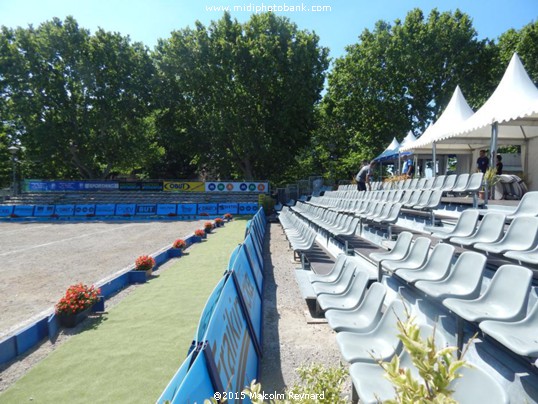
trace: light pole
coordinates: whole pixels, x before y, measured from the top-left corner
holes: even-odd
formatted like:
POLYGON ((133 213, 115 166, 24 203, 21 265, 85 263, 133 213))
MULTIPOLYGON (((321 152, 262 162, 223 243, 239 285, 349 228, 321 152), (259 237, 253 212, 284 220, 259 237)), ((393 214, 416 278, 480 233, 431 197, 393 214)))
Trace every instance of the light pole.
POLYGON ((8 150, 12 156, 12 196, 15 196, 17 192, 16 177, 16 157, 18 150, 19 152, 19 147, 13 145, 8 148, 8 150))

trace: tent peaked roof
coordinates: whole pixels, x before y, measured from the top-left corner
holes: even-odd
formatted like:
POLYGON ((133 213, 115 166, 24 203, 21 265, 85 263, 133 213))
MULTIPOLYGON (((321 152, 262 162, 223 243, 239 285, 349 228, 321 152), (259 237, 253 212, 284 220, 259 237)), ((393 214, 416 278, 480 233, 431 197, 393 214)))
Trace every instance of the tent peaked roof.
POLYGON ((373 160, 379 161, 386 160, 393 158, 396 154, 397 155, 400 145, 395 136, 392 141, 388 147, 378 156, 373 160))
POLYGON ((437 121, 428 127, 425 131, 415 142, 405 145, 400 148, 401 151, 415 149, 427 146, 436 141, 439 137, 451 132, 456 127, 473 115, 473 111, 468 104, 459 86, 458 85, 445 109, 437 121))
POLYGON ((503 137, 517 139, 538 136, 538 99, 538 90, 526 72, 518 55, 514 53, 501 81, 492 95, 477 112, 450 133, 439 136, 439 140, 454 137, 475 137, 482 138, 491 136, 490 126, 496 121, 501 125, 510 125, 515 127, 504 129, 503 137), (534 126, 534 129, 526 133, 522 126, 534 126))

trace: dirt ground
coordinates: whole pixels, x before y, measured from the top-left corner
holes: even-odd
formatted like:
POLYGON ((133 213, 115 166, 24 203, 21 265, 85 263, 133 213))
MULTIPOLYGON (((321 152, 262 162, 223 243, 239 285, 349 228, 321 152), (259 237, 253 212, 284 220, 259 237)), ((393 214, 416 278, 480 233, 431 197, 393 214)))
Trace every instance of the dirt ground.
MULTIPOLYGON (((153 252, 167 245, 176 238, 185 236, 201 226, 201 222, 160 222, 156 223, 86 223, 82 225, 71 223, 58 225, 41 223, 11 224, 0 223, 0 255, 9 260, 10 264, 0 269, 0 276, 8 281, 0 284, 0 293, 8 298, 0 302, 0 330, 5 333, 20 326, 19 319, 33 316, 37 317, 50 310, 69 284, 80 281, 94 283, 131 264, 139 254, 153 252), (60 276, 51 276, 51 271, 60 276)), ((306 304, 300 294, 293 271, 301 265, 293 261, 293 256, 279 224, 270 224, 266 233, 265 254, 263 353, 260 378, 264 392, 280 392, 299 381, 296 369, 301 366, 320 363, 326 366, 337 366, 343 362, 336 342, 335 334, 325 322, 307 323, 311 318, 306 304)), ((12 363, 0 367, 0 393, 30 370, 33 366, 77 332, 76 328, 62 332, 54 344, 47 341, 12 363)), ((118 303, 138 286, 131 286, 105 302, 108 309, 118 303)), ((344 396, 351 397, 351 383, 348 378, 342 390, 344 396)), ((171 263, 166 263, 158 271, 165 271, 171 263)))
POLYGON ((202 227, 204 221, 174 222, 83 222, 36 223, 24 222, 12 223, 0 222, 0 259, 3 263, 0 267, 0 339, 18 329, 52 311, 55 304, 71 284, 82 282, 88 284, 93 284, 131 265, 139 255, 152 253, 172 243, 175 239, 185 237, 196 229, 202 227))
MULTIPOLYGON (((280 392, 300 381, 296 371, 298 367, 314 364, 322 364, 327 367, 335 367, 345 362, 342 358, 335 338, 336 334, 323 319, 316 319, 317 323, 310 323, 313 319, 310 314, 306 303, 302 298, 295 279, 294 270, 300 267, 300 263, 293 261, 293 252, 288 248, 288 244, 282 231, 280 224, 271 224, 267 236, 265 256, 264 299, 264 316, 263 355, 260 378, 263 390, 267 393, 280 392)), ((344 384, 342 391, 344 396, 351 400, 351 382, 349 378, 344 384)))

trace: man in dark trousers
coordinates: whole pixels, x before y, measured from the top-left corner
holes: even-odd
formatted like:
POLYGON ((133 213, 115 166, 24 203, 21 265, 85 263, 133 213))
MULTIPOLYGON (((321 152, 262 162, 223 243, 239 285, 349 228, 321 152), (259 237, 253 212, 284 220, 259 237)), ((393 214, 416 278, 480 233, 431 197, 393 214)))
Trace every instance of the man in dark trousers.
POLYGON ((478 159, 477 160, 477 171, 479 171, 485 174, 489 167, 489 159, 486 155, 484 150, 480 150, 478 159))
POLYGON ((371 189, 370 181, 373 174, 373 169, 376 163, 373 159, 369 164, 365 164, 358 173, 356 177, 357 185, 357 189, 360 191, 367 191, 367 184, 370 191, 371 189))

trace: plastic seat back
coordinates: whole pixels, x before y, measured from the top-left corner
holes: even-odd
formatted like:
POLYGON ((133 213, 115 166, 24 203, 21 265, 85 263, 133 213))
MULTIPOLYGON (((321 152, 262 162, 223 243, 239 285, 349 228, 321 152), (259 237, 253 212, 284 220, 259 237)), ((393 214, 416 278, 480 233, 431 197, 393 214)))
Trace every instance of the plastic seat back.
POLYGON ((388 224, 392 224, 396 223, 399 217, 402 206, 402 204, 400 203, 396 203, 391 206, 390 210, 387 215, 379 220, 380 223, 388 224))
POLYGON ((423 190, 420 195, 420 196, 417 201, 414 205, 413 208, 420 208, 427 205, 428 201, 430 198, 433 192, 433 190, 423 190))
MULTIPOLYGON (((476 226, 479 216, 478 210, 472 209, 468 209, 462 212, 456 224, 450 233, 451 236, 466 237, 471 235, 475 230, 476 226)), ((437 236, 434 232, 433 236, 437 236)))
POLYGON ((425 178, 420 178, 417 183, 415 188, 421 190, 426 189, 426 185, 427 179, 425 178))
POLYGON ((508 219, 512 219, 520 215, 525 216, 538 216, 538 192, 527 192, 522 198, 518 205, 516 209, 513 213, 508 215, 508 219))
POLYGON ((426 205, 421 208, 426 209, 434 209, 438 207, 441 202, 441 200, 443 192, 440 190, 433 190, 428 201, 426 205))
POLYGON ((482 187, 483 177, 484 174, 481 172, 477 172, 479 173, 474 173, 470 176, 469 181, 466 187, 465 192, 477 192, 482 187))
POLYGON ((426 191, 417 190, 414 190, 407 203, 404 203, 404 206, 407 207, 411 207, 415 206, 420 198, 421 194, 426 191))
POLYGON ((450 387, 453 391, 452 398, 461 404, 474 404, 478 403, 499 404, 508 404, 509 402, 507 394, 501 386, 492 377, 482 370, 474 366, 469 368, 465 367, 460 368, 459 373, 462 377, 458 378, 451 382, 450 387))
POLYGON ((501 213, 491 212, 484 215, 475 233, 469 237, 452 237, 449 241, 456 243, 464 242, 461 244, 470 245, 476 242, 496 242, 502 237, 504 228, 505 219, 505 215, 501 213))
POLYGON ((480 291, 487 259, 484 255, 476 252, 466 251, 460 255, 447 276, 444 280, 435 282, 425 281, 418 281, 415 286, 427 294, 431 294, 434 289, 433 295, 441 299, 451 296, 466 299, 473 299, 479 296, 480 291))
POLYGON ((453 189, 455 184, 458 177, 456 174, 451 174, 453 175, 448 175, 445 180, 442 190, 445 192, 450 191, 453 189))
POLYGON ((452 189, 452 192, 464 192, 466 189, 467 185, 469 181, 469 177, 470 177, 468 173, 464 173, 459 175, 452 189))
POLYGON ((436 177, 431 187, 433 189, 442 189, 445 181, 446 179, 446 175, 442 175, 436 177))
POLYGON ((493 277, 489 286, 482 296, 475 301, 488 302, 494 302, 504 310, 505 316, 509 315, 509 320, 518 320, 524 317, 526 312, 529 293, 531 287, 532 271, 527 268, 516 265, 507 264, 498 268, 493 277))
POLYGON ((512 222, 508 228, 502 239, 492 245, 481 243, 475 246, 475 248, 497 253, 500 253, 512 250, 519 251, 528 250, 536 247, 538 239, 538 217, 516 217, 512 222))
POLYGON ((384 257, 394 259, 402 259, 406 256, 409 251, 412 242, 413 236, 411 232, 404 231, 399 234, 397 239, 394 245, 392 250, 389 252, 375 253, 371 253, 370 256, 371 259, 378 262, 384 258, 384 257))

